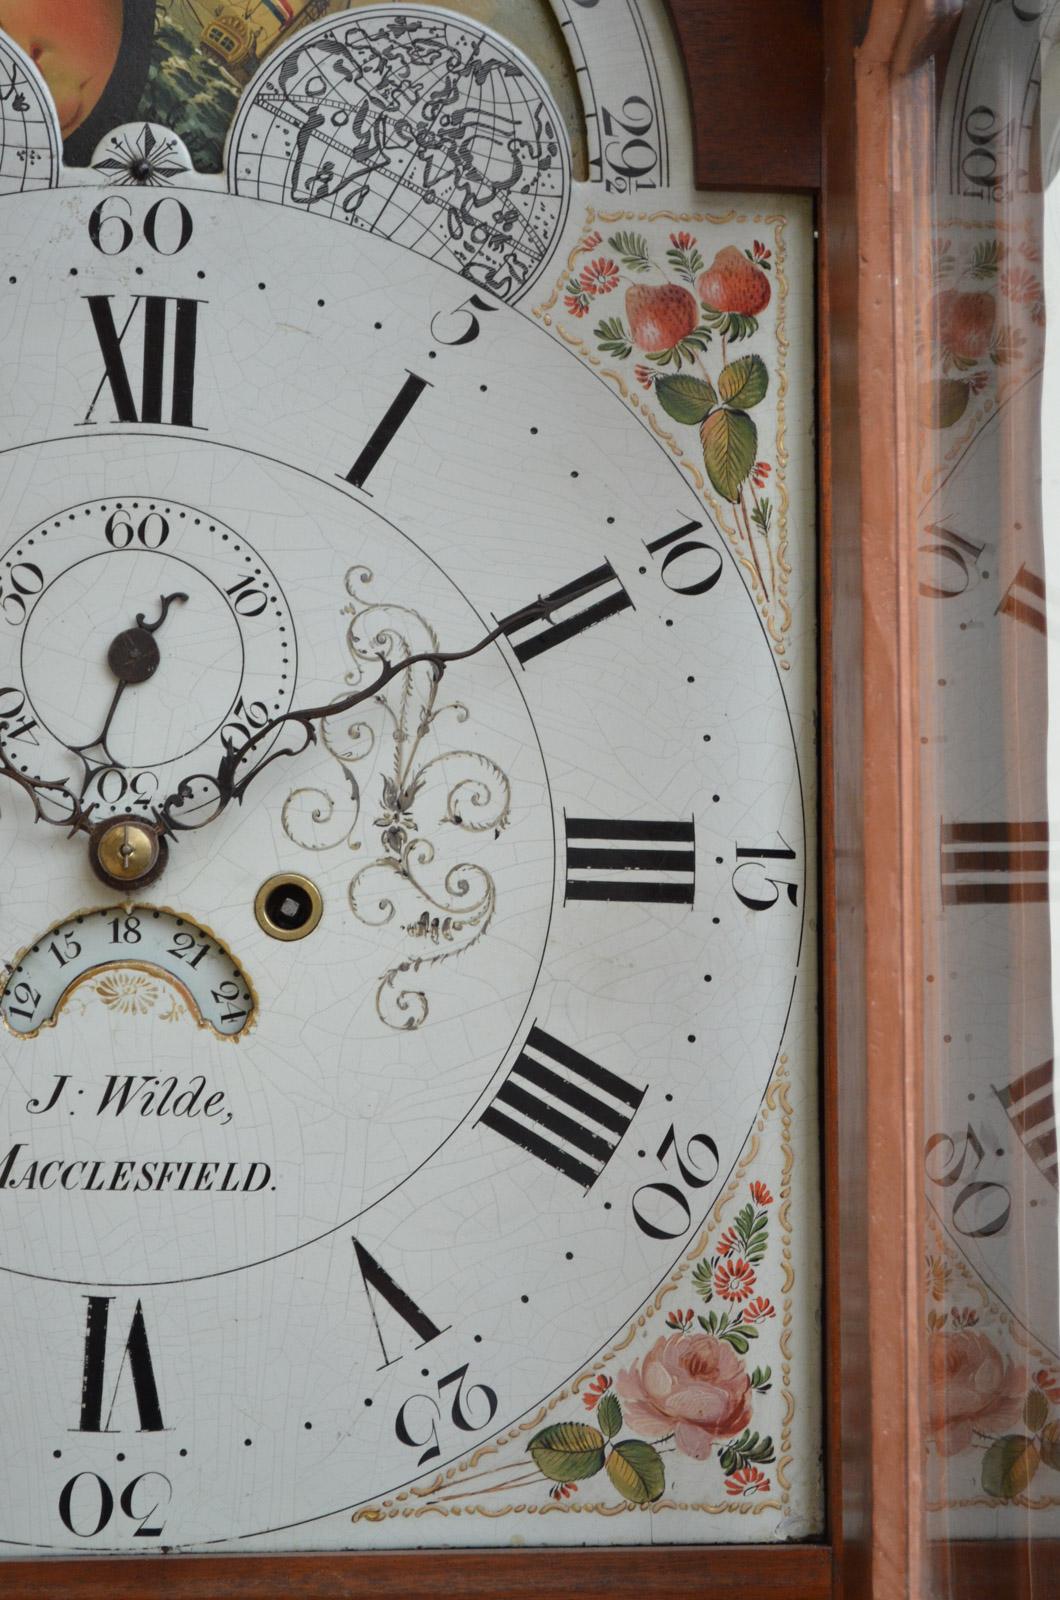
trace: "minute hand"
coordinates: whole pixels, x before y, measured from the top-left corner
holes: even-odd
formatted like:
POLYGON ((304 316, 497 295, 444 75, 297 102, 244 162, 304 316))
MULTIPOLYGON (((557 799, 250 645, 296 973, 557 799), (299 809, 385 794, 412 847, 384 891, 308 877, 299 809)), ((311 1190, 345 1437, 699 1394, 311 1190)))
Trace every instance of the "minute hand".
POLYGON ((214 820, 234 801, 240 805, 251 782, 276 760, 299 755, 317 740, 317 724, 331 717, 343 714, 380 693, 395 677, 419 665, 430 665, 439 680, 448 665, 476 656, 504 635, 549 617, 557 601, 553 597, 540 599, 502 619, 494 628, 470 648, 452 652, 421 652, 394 662, 383 662, 375 681, 339 699, 310 707, 289 710, 269 720, 239 745, 225 741, 225 751, 215 774, 191 774, 154 812, 161 833, 194 830, 214 820), (194 797, 196 783, 210 785, 217 790, 206 808, 207 814, 196 821, 182 820, 176 813, 194 797), (298 742, 281 744, 254 761, 254 753, 270 742, 281 729, 300 729, 298 742), (238 770, 250 760, 250 768, 237 777, 238 770))

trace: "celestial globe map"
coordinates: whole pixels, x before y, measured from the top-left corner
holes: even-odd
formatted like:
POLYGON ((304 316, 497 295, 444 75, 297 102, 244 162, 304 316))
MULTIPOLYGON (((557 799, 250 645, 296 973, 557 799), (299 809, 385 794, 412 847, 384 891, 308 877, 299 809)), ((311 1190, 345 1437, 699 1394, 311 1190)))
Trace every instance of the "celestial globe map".
POLYGON ((230 137, 227 162, 231 191, 302 209, 372 232, 447 266, 503 299, 517 299, 542 270, 564 221, 570 188, 570 154, 566 130, 544 83, 526 58, 473 24, 424 8, 384 7, 327 19, 300 32, 270 58, 252 82, 230 137))
POLYGON ((58 169, 58 147, 54 113, 42 82, 25 57, 0 33, 0 195, 55 186, 58 169))

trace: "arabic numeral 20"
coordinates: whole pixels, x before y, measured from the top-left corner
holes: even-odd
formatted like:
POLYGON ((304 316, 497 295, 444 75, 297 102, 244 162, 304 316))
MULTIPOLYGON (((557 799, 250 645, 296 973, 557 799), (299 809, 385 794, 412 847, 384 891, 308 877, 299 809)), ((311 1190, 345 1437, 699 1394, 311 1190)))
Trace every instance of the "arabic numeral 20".
POLYGON ((950 1223, 957 1232, 968 1238, 986 1238, 1006 1231, 1013 1206, 1009 1189, 1002 1183, 977 1176, 987 1151, 974 1130, 969 1125, 963 1134, 955 1138, 945 1133, 936 1133, 927 1140, 924 1156, 927 1179, 942 1190, 958 1190, 951 1198, 950 1223))
POLYGON ((695 1191, 707 1187, 717 1178, 720 1168, 720 1153, 714 1140, 708 1134, 696 1133, 689 1138, 683 1156, 678 1148, 676 1129, 671 1125, 656 1153, 657 1160, 669 1172, 669 1160, 672 1154, 676 1171, 675 1176, 681 1179, 682 1187, 675 1182, 661 1181, 641 1186, 632 1198, 633 1217, 641 1231, 652 1239, 673 1240, 685 1235, 693 1225, 693 1213, 684 1189, 695 1191))

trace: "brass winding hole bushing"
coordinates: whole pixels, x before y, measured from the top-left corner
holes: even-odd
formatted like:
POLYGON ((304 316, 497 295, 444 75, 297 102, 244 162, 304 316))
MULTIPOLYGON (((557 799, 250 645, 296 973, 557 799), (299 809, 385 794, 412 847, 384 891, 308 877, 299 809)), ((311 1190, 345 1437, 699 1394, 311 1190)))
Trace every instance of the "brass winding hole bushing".
POLYGON ((323 898, 317 886, 308 877, 295 873, 280 873, 270 877, 261 886, 255 898, 255 916, 263 931, 271 937, 283 941, 295 941, 304 938, 314 931, 321 919, 324 907, 323 898))

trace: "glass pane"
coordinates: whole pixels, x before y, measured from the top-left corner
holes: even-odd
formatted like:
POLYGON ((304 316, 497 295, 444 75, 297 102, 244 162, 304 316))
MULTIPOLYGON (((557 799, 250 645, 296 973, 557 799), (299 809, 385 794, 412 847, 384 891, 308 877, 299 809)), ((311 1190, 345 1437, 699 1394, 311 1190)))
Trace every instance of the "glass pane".
POLYGON ((935 180, 923 224, 913 228, 909 266, 924 286, 916 359, 922 447, 919 517, 926 1095, 925 1111, 928 1511, 938 1593, 1014 1592, 1021 1560, 1013 1541, 1048 1538, 1060 1529, 1060 1322, 1058 1318, 1057 1150, 1052 1023, 1056 942, 1051 936, 1059 745, 1048 711, 1055 652, 1049 646, 1056 581, 1058 362, 1046 315, 1060 305, 1055 157, 1060 78, 1052 43, 1059 19, 1054 5, 983 3, 966 4, 951 39, 910 88, 911 101, 937 106, 935 180))

